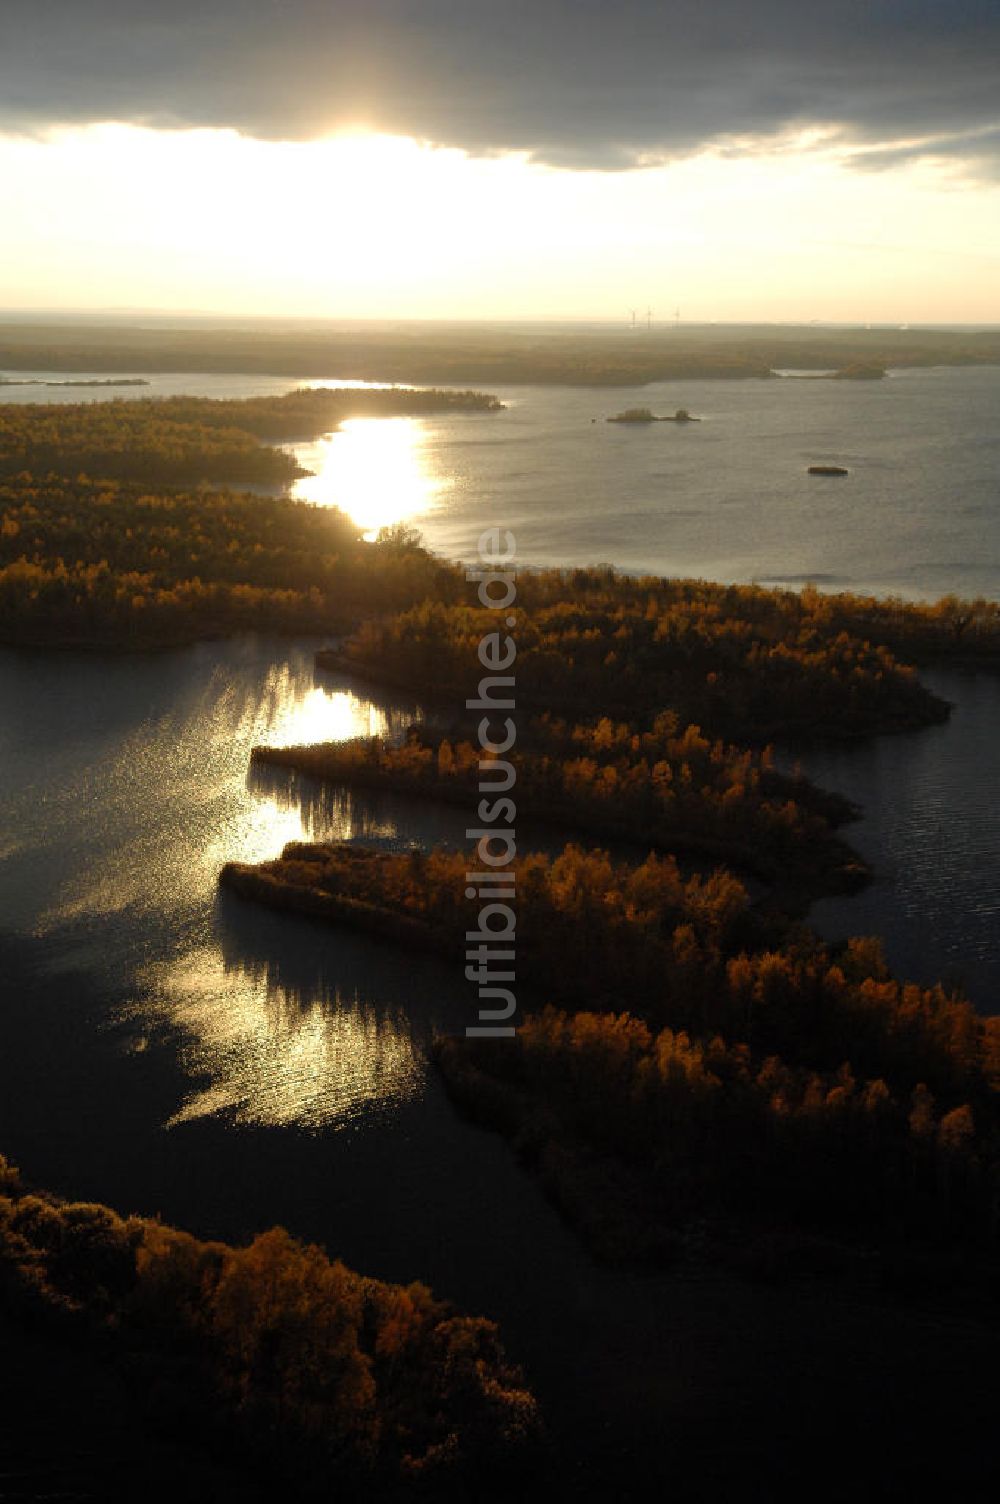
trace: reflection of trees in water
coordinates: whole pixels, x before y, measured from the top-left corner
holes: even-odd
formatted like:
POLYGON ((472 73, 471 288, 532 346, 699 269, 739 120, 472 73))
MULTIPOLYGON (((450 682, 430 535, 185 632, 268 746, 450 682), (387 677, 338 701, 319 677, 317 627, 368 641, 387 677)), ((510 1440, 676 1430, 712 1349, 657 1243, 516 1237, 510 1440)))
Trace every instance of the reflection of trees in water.
POLYGON ((455 967, 445 960, 421 954, 419 967, 415 967, 412 953, 342 927, 327 926, 294 914, 271 912, 226 891, 219 891, 215 930, 224 972, 240 976, 267 995, 280 999, 278 1006, 307 1009, 319 1004, 332 1010, 349 1005, 365 1009, 422 1040, 428 1038, 436 1028, 462 1027, 468 1002, 461 971, 463 957, 457 954, 455 967))
POLYGON ((331 782, 314 779, 274 764, 251 764, 246 787, 255 797, 272 800, 279 809, 297 809, 312 840, 354 840, 394 847, 446 845, 454 847, 464 845, 469 814, 458 808, 434 804, 417 796, 351 790, 331 782))
MULTIPOLYGON (((311 656, 313 684, 328 693, 349 692, 362 699, 370 701, 385 710, 392 736, 401 737, 410 724, 425 721, 435 723, 441 718, 439 713, 424 708, 418 698, 395 686, 391 688, 358 672, 351 672, 318 665, 311 656)), ((320 646, 329 647, 331 642, 327 639, 320 646)))
POLYGON ((319 1127, 375 1110, 391 1109, 421 1094, 427 1072, 427 1043, 434 1029, 460 1027, 464 1018, 461 975, 454 969, 427 959, 415 975, 411 957, 349 932, 323 928, 289 915, 273 915, 225 894, 216 907, 215 943, 187 951, 172 961, 147 968, 141 978, 148 1023, 167 1023, 179 1033, 181 1057, 192 1089, 171 1119, 174 1123, 222 1113, 241 1123, 319 1127))
POLYGON ((280 810, 294 809, 300 812, 303 825, 310 835, 317 840, 359 840, 384 842, 396 836, 395 826, 380 813, 375 799, 364 799, 342 787, 303 777, 292 771, 271 765, 253 763, 249 768, 246 787, 255 797, 271 799, 280 810))
POLYGON ((171 1120, 175 1123, 223 1112, 241 1123, 319 1127, 378 1109, 390 1109, 421 1094, 427 1074, 427 1043, 435 1029, 461 1029, 468 1010, 460 970, 423 956, 419 970, 405 951, 384 948, 372 939, 286 915, 273 914, 223 893, 216 908, 215 943, 188 951, 172 961, 147 968, 141 977, 148 1023, 169 1023, 182 1041, 180 1052, 192 1089, 171 1120))

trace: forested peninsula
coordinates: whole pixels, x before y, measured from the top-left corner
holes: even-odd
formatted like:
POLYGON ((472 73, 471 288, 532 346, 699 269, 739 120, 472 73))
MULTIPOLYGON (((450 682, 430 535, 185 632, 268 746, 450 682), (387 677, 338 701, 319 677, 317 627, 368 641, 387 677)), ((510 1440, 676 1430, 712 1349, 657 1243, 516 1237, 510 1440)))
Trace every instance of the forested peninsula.
MULTIPOLYGON (((863 1251, 878 1248, 887 1268, 910 1247, 930 1264, 947 1248, 954 1281, 985 1271, 997 1231, 993 1210, 1000 1183, 1000 1017, 983 1018, 953 989, 907 985, 890 975, 876 941, 860 938, 829 947, 796 920, 754 910, 744 886, 726 870, 684 878, 672 856, 615 862, 602 851, 570 845, 557 857, 529 854, 516 861, 518 979, 532 1006, 513 1041, 441 1038, 437 1058, 456 1102, 474 1118, 505 1133, 598 1254, 621 1263, 705 1257, 704 1234, 710 1230, 713 1257, 742 1268, 743 1251, 779 1228, 789 1266, 863 1273, 863 1251)), ((222 883, 249 899, 325 922, 360 928, 392 942, 460 957, 475 910, 465 894, 466 855, 443 850, 398 854, 349 845, 290 844, 280 858, 255 867, 231 863, 222 871, 222 883)))
MULTIPOLYGON (((518 748, 507 758, 516 778, 518 814, 523 831, 532 825, 562 826, 595 839, 630 842, 644 848, 722 861, 789 892, 797 887, 802 898, 859 887, 869 875, 863 862, 833 831, 857 812, 845 801, 824 793, 802 778, 785 777, 775 770, 769 748, 762 753, 710 741, 693 724, 680 731, 675 714, 665 711, 646 733, 607 720, 572 727, 544 718, 528 721, 521 729, 518 748)), ((377 737, 296 747, 257 746, 252 754, 255 764, 284 767, 346 787, 395 792, 463 806, 473 813, 480 794, 481 754, 471 734, 447 736, 416 725, 402 745, 394 746, 377 737)))
MULTIPOLYGON (((518 736, 514 751, 485 759, 459 709, 479 673, 477 646, 496 621, 473 606, 429 601, 394 616, 374 617, 317 662, 418 690, 435 714, 396 743, 373 737, 304 747, 258 747, 253 760, 346 789, 387 790, 474 808, 477 780, 508 765, 515 773, 522 853, 515 866, 518 978, 527 1011, 513 1041, 441 1037, 435 1056, 456 1106, 506 1136, 595 1254, 611 1261, 695 1268, 710 1262, 755 1278, 845 1278, 875 1293, 914 1287, 961 1301, 963 1290, 987 1288, 997 1232, 993 1209, 1000 1189, 1000 1017, 980 1017, 956 987, 915 985, 890 974, 876 939, 824 943, 802 922, 811 896, 864 882, 869 873, 837 831, 855 813, 846 802, 776 768, 768 743, 864 736, 933 724, 949 712, 922 684, 912 661, 959 656, 995 662, 1000 633, 997 605, 946 600, 932 606, 618 575, 613 569, 520 572, 516 621, 518 736), (532 820, 562 827, 572 839, 559 854, 532 853, 532 820), (739 873, 765 881, 766 894, 752 899, 739 873), (675 858, 701 863, 685 876, 675 858)), ((475 909, 463 895, 465 856, 292 843, 276 861, 224 868, 221 882, 251 901, 460 958, 475 909)))
POLYGON ((404 547, 396 534, 371 547, 344 513, 290 500, 279 489, 304 471, 277 444, 315 437, 348 417, 495 411, 497 399, 473 392, 314 390, 243 401, 184 398, 55 405, 0 405, 0 641, 55 646, 130 648, 165 646, 252 629, 314 633, 350 627, 367 609, 399 609, 425 597, 457 598, 458 576, 419 548, 404 547), (274 496, 239 491, 247 484, 279 490, 274 496))

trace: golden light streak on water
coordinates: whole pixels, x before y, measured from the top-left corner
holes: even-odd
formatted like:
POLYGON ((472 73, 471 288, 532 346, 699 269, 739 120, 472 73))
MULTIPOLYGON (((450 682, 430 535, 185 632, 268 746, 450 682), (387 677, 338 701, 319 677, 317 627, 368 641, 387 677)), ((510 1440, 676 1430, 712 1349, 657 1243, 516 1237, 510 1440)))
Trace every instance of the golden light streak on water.
POLYGON ((321 687, 314 688, 282 699, 280 711, 259 739, 270 745, 308 744, 326 741, 339 741, 362 735, 382 735, 389 724, 384 710, 350 691, 331 691, 321 687))
POLYGON ((113 914, 129 908, 179 911, 213 891, 220 867, 228 860, 254 862, 276 857, 289 840, 348 839, 354 831, 350 796, 329 805, 330 824, 320 826, 294 801, 257 793, 246 784, 251 747, 259 743, 277 745, 334 740, 385 732, 389 722, 384 710, 350 691, 320 688, 285 664, 273 667, 253 694, 219 676, 181 720, 144 723, 110 756, 87 770, 62 791, 66 820, 71 823, 77 810, 94 806, 94 785, 100 785, 102 806, 110 812, 120 840, 62 884, 52 905, 37 919, 36 933, 43 934, 74 918, 113 914), (163 841, 164 822, 172 829, 169 844, 163 841))
POLYGON ((319 993, 303 997, 249 947, 226 945, 218 927, 216 903, 218 871, 229 860, 256 862, 277 856, 288 841, 396 835, 395 825, 342 789, 286 787, 279 776, 261 780, 249 775, 251 747, 335 740, 399 730, 404 719, 351 690, 316 684, 310 648, 295 648, 282 660, 257 669, 256 649, 232 646, 228 663, 217 667, 165 713, 148 715, 48 794, 43 818, 59 835, 60 850, 75 853, 34 925, 36 935, 73 927, 85 940, 98 922, 124 937, 150 933, 151 942, 125 941, 119 964, 133 977, 133 1000, 125 1010, 137 1051, 164 1028, 177 1036, 190 1085, 170 1122, 223 1112, 244 1123, 316 1126, 340 1122, 369 1102, 400 1102, 420 1089, 423 1073, 406 1014, 331 978, 319 993))
POLYGON ((265 1126, 297 1125, 318 1128, 347 1120, 367 1103, 404 1101, 419 1090, 425 1069, 413 1045, 407 1020, 400 1010, 387 1015, 353 996, 304 1001, 268 981, 263 969, 225 965, 217 949, 207 946, 172 962, 150 968, 141 979, 152 994, 168 1003, 171 1020, 188 1038, 183 1060, 192 1078, 207 1077, 208 1084, 187 1096, 167 1127, 224 1111, 238 1123, 265 1126))

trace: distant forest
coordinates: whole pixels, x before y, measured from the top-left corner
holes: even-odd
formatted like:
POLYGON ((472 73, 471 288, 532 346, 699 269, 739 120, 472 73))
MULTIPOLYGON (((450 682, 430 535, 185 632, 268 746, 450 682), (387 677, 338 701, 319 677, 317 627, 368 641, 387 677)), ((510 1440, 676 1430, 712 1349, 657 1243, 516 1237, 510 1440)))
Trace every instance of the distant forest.
POLYGON ((656 326, 650 331, 597 327, 584 331, 549 326, 449 325, 422 324, 344 328, 273 324, 256 327, 195 327, 10 322, 0 326, 0 373, 28 370, 134 373, 165 372, 243 373, 446 384, 550 383, 576 385, 635 385, 665 379, 767 378, 782 370, 834 370, 849 376, 876 374, 887 367, 1000 364, 1000 331, 962 332, 899 328, 846 329, 811 326, 656 326))

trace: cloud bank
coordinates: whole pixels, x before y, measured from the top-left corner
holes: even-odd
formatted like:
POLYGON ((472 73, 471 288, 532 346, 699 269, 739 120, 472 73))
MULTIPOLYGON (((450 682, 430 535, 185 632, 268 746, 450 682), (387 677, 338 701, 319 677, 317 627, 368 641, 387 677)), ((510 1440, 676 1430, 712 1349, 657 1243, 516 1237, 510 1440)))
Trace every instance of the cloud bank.
POLYGON ((878 147, 866 165, 874 167, 925 153, 919 142, 935 138, 934 154, 987 157, 999 148, 987 130, 1000 122, 1000 5, 991 0, 680 0, 180 0, 0 0, 0 129, 35 131, 51 125, 112 120, 161 127, 226 126, 263 139, 308 140, 357 125, 475 152, 521 151, 549 164, 605 170, 685 154, 716 141, 749 141, 819 124, 839 128, 847 141, 878 147))

